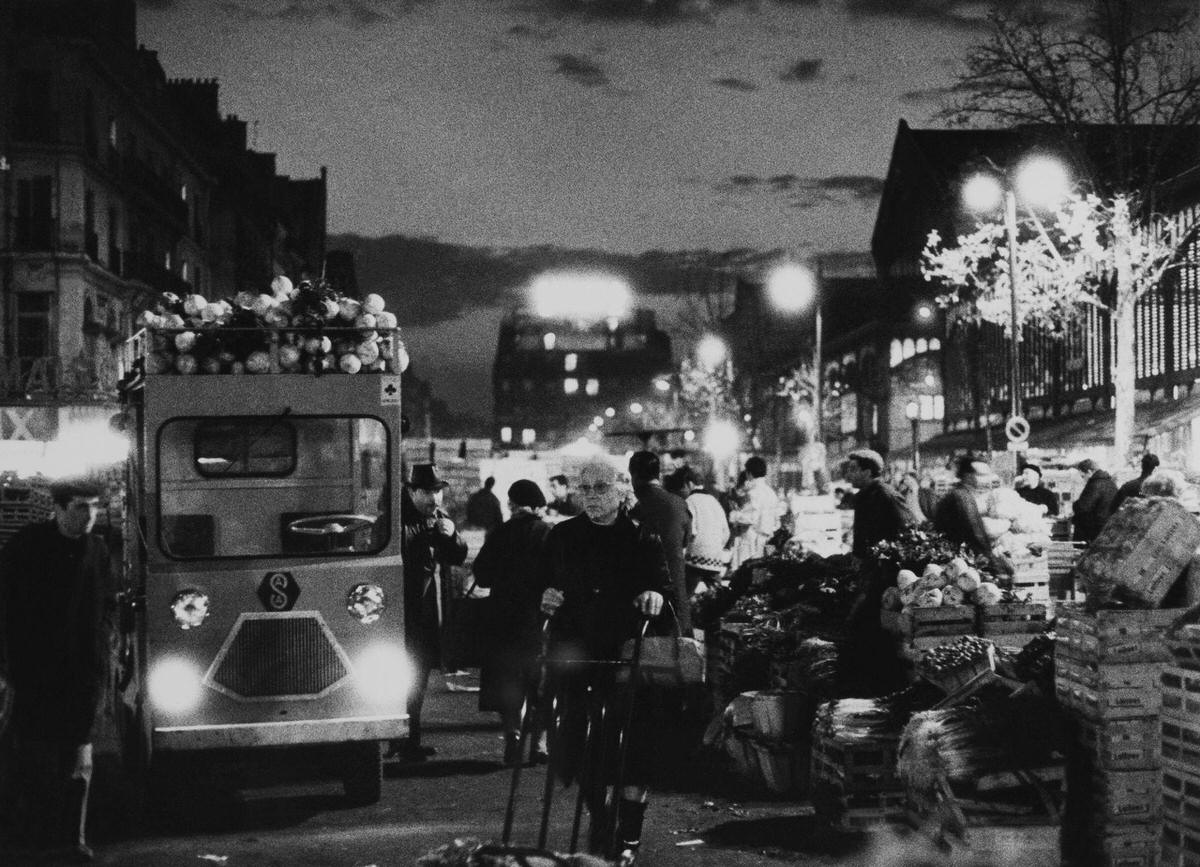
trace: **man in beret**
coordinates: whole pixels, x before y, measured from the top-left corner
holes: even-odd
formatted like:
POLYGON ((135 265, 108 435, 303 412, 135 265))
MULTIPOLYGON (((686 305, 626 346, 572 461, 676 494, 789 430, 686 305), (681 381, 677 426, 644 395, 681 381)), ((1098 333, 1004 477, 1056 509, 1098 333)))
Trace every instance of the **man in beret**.
POLYGON ((894 539, 901 531, 918 523, 900 494, 882 479, 884 460, 878 452, 868 449, 851 451, 844 466, 845 479, 857 490, 853 502, 854 515, 852 553, 861 559, 869 556, 873 546, 884 540, 894 539))
POLYGON ((441 628, 444 616, 443 584, 449 568, 463 563, 467 555, 467 545, 443 509, 444 490, 449 484, 440 477, 436 464, 426 463, 413 465, 410 482, 403 488, 401 501, 402 553, 404 564, 405 633, 407 649, 414 666, 414 679, 408 702, 410 733, 408 740, 393 742, 389 754, 410 761, 422 761, 437 751, 422 745, 420 717, 430 672, 441 665, 441 628))
POLYGON ((1021 498, 1036 505, 1044 507, 1046 516, 1054 517, 1058 515, 1059 508, 1057 496, 1042 484, 1042 472, 1039 466, 1032 464, 1026 464, 1021 473, 1016 489, 1021 498))

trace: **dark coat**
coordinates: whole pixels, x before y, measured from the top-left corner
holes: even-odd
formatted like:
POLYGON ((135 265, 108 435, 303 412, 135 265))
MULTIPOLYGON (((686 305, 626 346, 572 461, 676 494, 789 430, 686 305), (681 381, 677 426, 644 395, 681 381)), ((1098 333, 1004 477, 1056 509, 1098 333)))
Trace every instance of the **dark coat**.
POLYGON ((503 523, 503 511, 499 500, 493 492, 485 487, 471 494, 466 505, 466 524, 490 532, 503 523))
POLYGON ((917 523, 901 495, 893 488, 879 479, 874 479, 858 491, 854 499, 854 519, 852 553, 861 558, 869 556, 874 545, 885 539, 894 539, 904 529, 917 523))
POLYGON ((80 745, 90 740, 107 681, 114 594, 109 552, 103 540, 91 533, 75 541, 62 536, 53 520, 26 526, 11 538, 0 554, 0 660, 7 659, 7 670, 15 692, 13 723, 15 731, 24 737, 80 745))
POLYGON ((660 538, 670 576, 672 591, 668 598, 674 607, 683 633, 690 636, 692 628, 690 613, 690 595, 687 590, 685 571, 685 549, 691 533, 691 517, 684 499, 667 491, 659 484, 650 484, 634 489, 638 502, 631 512, 633 518, 660 538))
POLYGON ((1136 478, 1126 482, 1119 487, 1112 505, 1112 511, 1114 514, 1127 499, 1141 497, 1141 489, 1144 482, 1148 476, 1140 476, 1136 478))
POLYGON ((518 512, 487 538, 473 563, 473 573, 478 586, 491 589, 483 607, 487 611, 484 623, 486 651, 481 672, 480 710, 501 710, 514 705, 518 708, 540 646, 540 601, 543 588, 539 583, 538 569, 543 548, 551 526, 532 513, 518 512))
POLYGON ((1057 516, 1059 512, 1059 503, 1058 498, 1051 490, 1040 484, 1036 487, 1020 487, 1016 489, 1021 498, 1034 504, 1047 507, 1047 516, 1057 516))
POLYGON ((1114 510, 1114 504, 1117 494, 1117 487, 1111 475, 1102 470, 1096 470, 1088 479, 1073 507, 1072 523, 1074 528, 1073 537, 1074 541, 1092 542, 1114 510))
POLYGON ((1012 565, 993 554, 993 546, 987 535, 973 493, 962 483, 953 486, 939 502, 935 510, 933 521, 934 529, 943 534, 953 543, 965 545, 974 553, 987 558, 996 571, 1006 574, 1013 574, 1012 565))
POLYGON ((433 531, 435 519, 427 517, 418 510, 405 490, 401 497, 402 551, 404 570, 405 629, 406 644, 417 665, 426 669, 436 667, 440 660, 440 632, 445 604, 442 600, 446 571, 452 566, 461 564, 466 560, 467 544, 456 531, 449 537, 433 531))
MULTIPOLYGON (((597 525, 583 515, 558 523, 548 535, 541 562, 541 585, 562 591, 565 599, 551 621, 551 656, 556 659, 618 660, 624 643, 635 635, 642 621, 632 602, 642 593, 651 589, 670 601, 670 575, 659 539, 623 514, 611 525, 597 525)), ((606 759, 595 756, 587 761, 584 750, 589 684, 596 686, 596 697, 610 702, 614 711, 621 707, 610 667, 572 666, 564 669, 552 668, 549 688, 560 696, 562 749, 555 761, 555 773, 565 781, 573 780, 588 766, 596 767, 602 778, 616 767, 614 742, 621 724, 607 726, 606 759)), ((678 715, 668 720, 662 712, 664 697, 649 687, 640 687, 634 707, 634 719, 629 733, 626 784, 644 784, 651 776, 662 746, 661 738, 673 732, 678 715)))

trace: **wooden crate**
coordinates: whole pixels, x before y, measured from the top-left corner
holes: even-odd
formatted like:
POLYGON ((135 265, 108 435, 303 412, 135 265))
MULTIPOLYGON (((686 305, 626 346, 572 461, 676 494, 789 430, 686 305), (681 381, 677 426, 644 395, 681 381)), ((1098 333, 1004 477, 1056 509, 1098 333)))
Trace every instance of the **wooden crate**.
POLYGON ((1162 804, 1162 782, 1160 770, 1138 770, 1134 771, 1097 771, 1093 775, 1088 799, 1099 819, 1106 823, 1136 824, 1154 822, 1160 820, 1162 804))
POLYGON ((1165 665, 1160 672, 1161 696, 1161 711, 1164 719, 1175 719, 1188 720, 1200 718, 1200 673, 1170 665, 1165 665))
POLYGON ((1200 543, 1200 523, 1177 501, 1165 498, 1138 498, 1129 500, 1107 522, 1098 536, 1081 555, 1075 568, 1092 605, 1101 604, 1115 592, 1130 597, 1152 608, 1158 606, 1189 564, 1200 543))
POLYGON ((1161 833, 1157 823, 1111 826, 1098 833, 1091 848, 1089 863, 1098 867, 1160 867, 1161 833))
POLYGON ((1200 717, 1178 718, 1164 716, 1160 718, 1161 746, 1164 767, 1169 763, 1180 769, 1186 770, 1193 774, 1200 776, 1200 717))
POLYGON ((1200 773, 1179 767, 1172 763, 1166 763, 1162 769, 1163 792, 1162 799, 1164 822, 1170 821, 1180 827, 1185 827, 1200 833, 1200 773))
POLYGON ((1146 661, 1166 661, 1172 657, 1166 643, 1166 632, 1185 609, 1123 610, 1102 610, 1089 613, 1081 602, 1059 602, 1056 606, 1057 623, 1055 630, 1057 647, 1075 656, 1098 662, 1128 663, 1146 661))
POLYGON ((898 740, 844 741, 824 736, 814 739, 812 747, 812 778, 838 783, 845 794, 888 792, 899 790, 901 785, 897 770, 898 740))
POLYGON ((941 636, 957 636, 974 633, 975 620, 974 605, 943 606, 933 608, 912 608, 901 612, 881 611, 881 625, 883 629, 906 639, 926 638, 941 636))
POLYGON ((1153 770, 1161 767, 1162 760, 1159 718, 1152 716, 1138 718, 1109 720, 1102 721, 1080 720, 1076 728, 1075 739, 1087 763, 1101 770, 1153 770))
POLYGON ((1161 864, 1173 867, 1200 867, 1200 830, 1194 830, 1164 817, 1161 844, 1161 864))
POLYGON ((1161 677, 1162 663, 1146 662, 1123 664, 1097 663, 1068 654, 1058 653, 1055 659, 1056 692, 1062 702, 1063 689, 1069 690, 1070 695, 1065 704, 1090 719, 1097 720, 1128 719, 1156 715, 1161 707, 1161 677))
POLYGON ((1049 619, 1053 616, 1051 603, 1047 602, 1037 603, 1011 603, 977 606, 977 627, 979 635, 1008 646, 1018 642, 1023 646, 1030 636, 1046 632, 1049 619), (1016 639, 1012 636, 1023 636, 1023 639, 1016 639))
POLYGON ((1177 666, 1194 671, 1200 671, 1200 625, 1194 624, 1189 624, 1174 631, 1168 635, 1166 642, 1177 666))

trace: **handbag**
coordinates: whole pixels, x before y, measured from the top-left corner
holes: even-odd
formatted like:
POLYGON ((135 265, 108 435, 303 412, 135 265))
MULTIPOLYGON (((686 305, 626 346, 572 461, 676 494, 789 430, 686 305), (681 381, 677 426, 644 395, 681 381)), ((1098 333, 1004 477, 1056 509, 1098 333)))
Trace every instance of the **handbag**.
MULTIPOLYGON (((662 687, 674 687, 704 683, 706 672, 706 657, 704 641, 680 635, 679 625, 672 608, 673 635, 648 635, 642 638, 638 668, 640 681, 645 684, 662 687)), ((633 660, 636 639, 630 639, 623 644, 621 658, 625 660, 633 660)), ((622 682, 629 680, 629 668, 622 668, 617 679, 622 682)))
POLYGON ((491 598, 472 595, 476 586, 474 582, 463 596, 451 599, 449 615, 442 631, 443 663, 447 672, 470 668, 481 668, 488 655, 492 631, 491 616, 491 598))

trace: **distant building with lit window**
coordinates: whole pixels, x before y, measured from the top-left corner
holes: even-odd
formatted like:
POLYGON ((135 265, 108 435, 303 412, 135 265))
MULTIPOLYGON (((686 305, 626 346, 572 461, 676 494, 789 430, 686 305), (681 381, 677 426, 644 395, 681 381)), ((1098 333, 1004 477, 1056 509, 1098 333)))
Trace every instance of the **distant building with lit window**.
POLYGON ((541 317, 521 310, 508 315, 501 325, 493 373, 494 397, 494 438, 500 449, 556 448, 587 434, 597 418, 601 420, 596 433, 630 422, 631 411, 636 415, 656 397, 655 382, 673 373, 670 337, 657 327, 653 310, 635 310, 631 316, 584 323, 541 317))
POLYGON ((318 273, 325 253, 326 176, 296 181, 275 175, 275 156, 248 150, 245 121, 219 114, 216 80, 168 80, 154 52, 138 45, 135 0, 11 0, 0 4, 0 211, 0 362, 0 468, 29 472, 39 464, 42 444, 104 427, 115 406, 119 353, 140 308, 162 291, 222 298, 247 288, 262 291, 276 274, 318 273))

